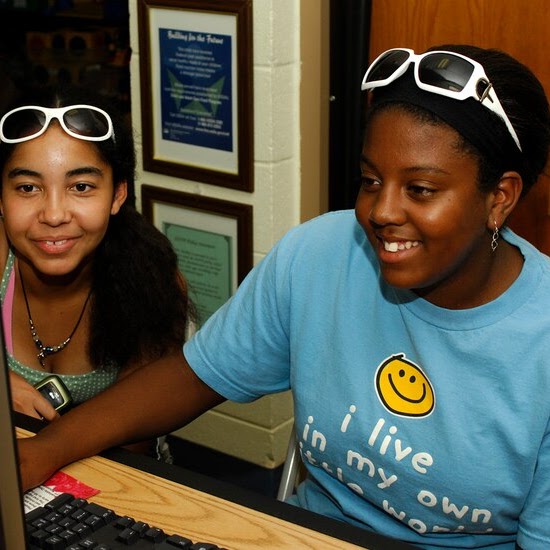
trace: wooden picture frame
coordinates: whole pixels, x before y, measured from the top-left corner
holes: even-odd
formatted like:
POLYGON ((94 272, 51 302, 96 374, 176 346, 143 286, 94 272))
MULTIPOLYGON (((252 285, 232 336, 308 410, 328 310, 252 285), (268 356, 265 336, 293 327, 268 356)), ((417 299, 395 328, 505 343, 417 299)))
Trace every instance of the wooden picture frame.
POLYGON ((253 261, 252 237, 253 231, 252 206, 143 184, 141 189, 142 214, 167 236, 176 252, 181 271, 187 280, 191 297, 197 307, 199 315, 199 324, 203 322, 231 296, 251 269, 253 261))
POLYGON ((249 192, 254 190, 253 167, 252 0, 139 0, 138 6, 142 115, 143 166, 145 170, 249 192))

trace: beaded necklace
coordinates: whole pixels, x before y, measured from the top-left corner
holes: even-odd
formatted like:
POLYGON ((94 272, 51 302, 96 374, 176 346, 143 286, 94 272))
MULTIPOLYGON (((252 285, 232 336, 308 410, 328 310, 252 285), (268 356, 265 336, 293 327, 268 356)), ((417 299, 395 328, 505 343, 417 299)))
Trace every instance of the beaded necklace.
POLYGON ((88 294, 76 323, 73 329, 69 335, 64 341, 57 345, 52 346, 44 345, 37 333, 32 317, 22 274, 19 265, 18 267, 19 275, 24 298, 28 316, 30 330, 32 338, 36 347, 39 351, 37 358, 45 371, 45 361, 47 357, 63 350, 68 345, 75 333, 83 317, 86 307, 91 295, 91 289, 88 294))

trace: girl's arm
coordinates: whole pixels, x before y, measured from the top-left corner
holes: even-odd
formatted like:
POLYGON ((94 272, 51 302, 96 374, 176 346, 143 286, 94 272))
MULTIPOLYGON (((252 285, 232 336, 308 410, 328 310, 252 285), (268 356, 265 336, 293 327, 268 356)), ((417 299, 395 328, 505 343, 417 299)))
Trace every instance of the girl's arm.
POLYGON ((79 459, 94 455, 110 447, 143 440, 172 431, 186 424, 225 399, 200 380, 190 368, 181 351, 171 355, 134 371, 97 396, 80 405, 46 427, 36 436, 19 440, 19 456, 23 489, 27 490, 42 483, 60 468, 79 459))

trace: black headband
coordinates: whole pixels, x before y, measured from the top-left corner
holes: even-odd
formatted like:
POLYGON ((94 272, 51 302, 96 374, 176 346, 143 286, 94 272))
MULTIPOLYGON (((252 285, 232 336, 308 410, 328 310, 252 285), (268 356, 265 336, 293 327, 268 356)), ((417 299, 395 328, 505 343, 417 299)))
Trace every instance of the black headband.
POLYGON ((519 170, 522 165, 521 154, 502 119, 479 102, 473 98, 459 100, 423 90, 418 87, 414 79, 413 67, 411 65, 401 77, 384 87, 375 88, 372 93, 372 106, 387 103, 402 103, 414 105, 434 114, 458 132, 495 166, 500 167, 504 170, 511 169, 519 170))

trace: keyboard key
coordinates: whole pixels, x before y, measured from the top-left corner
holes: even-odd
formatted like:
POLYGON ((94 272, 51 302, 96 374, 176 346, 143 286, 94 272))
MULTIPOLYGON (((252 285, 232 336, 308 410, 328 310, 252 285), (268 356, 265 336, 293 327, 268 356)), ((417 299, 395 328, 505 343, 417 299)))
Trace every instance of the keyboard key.
POLYGON ((44 507, 38 507, 28 512, 25 516, 25 520, 27 524, 31 523, 41 518, 48 513, 48 509, 47 511, 44 507))
POLYGON ((78 541, 80 538, 77 533, 69 529, 62 531, 58 536, 64 540, 66 545, 67 546, 73 543, 78 541))
POLYGON ((145 539, 149 540, 154 543, 162 542, 166 537, 166 535, 163 530, 162 530, 158 528, 150 528, 145 532, 144 537, 145 539))
POLYGON ((64 517, 56 512, 51 512, 44 516, 45 520, 51 523, 55 523, 59 521, 64 517))
POLYGON ((124 516, 117 519, 115 523, 115 526, 119 528, 123 529, 131 527, 132 524, 133 526, 134 520, 128 516, 124 516))
POLYGON ((64 531, 64 528, 59 525, 55 524, 51 524, 44 528, 44 530, 47 532, 51 534, 58 534, 63 531, 64 531))
POLYGON ((149 525, 143 522, 139 521, 138 521, 130 528, 133 530, 137 532, 142 536, 146 533, 149 528, 149 525))
POLYGON ((134 543, 140 538, 139 533, 131 528, 126 528, 117 535, 117 540, 129 545, 134 543))
POLYGON ((44 541, 51 536, 50 534, 45 531, 41 529, 39 529, 31 533, 29 537, 31 544, 38 546, 40 548, 42 548, 43 544, 44 541))
POLYGON ((75 548, 78 550, 89 550, 93 549, 95 550, 97 547, 97 542, 96 542, 89 538, 85 538, 78 543, 69 547, 71 550, 75 548))
POLYGON ((68 541, 60 535, 53 535, 46 539, 43 543, 42 548, 45 550, 65 550, 68 545, 68 541))
POLYGON ((171 535, 166 540, 167 544, 172 546, 174 548, 189 549, 193 542, 193 541, 189 539, 182 536, 176 535, 171 535))
POLYGON ((101 518, 100 517, 95 515, 92 515, 85 519, 85 524, 90 527, 93 531, 97 531, 98 530, 105 525, 106 525, 106 522, 101 518))
POLYGON ((46 527, 51 524, 45 519, 43 518, 39 518, 27 524, 30 528, 31 527, 36 530, 40 529, 44 529, 46 527))
POLYGON ((83 523, 79 523, 72 526, 71 530, 77 534, 79 538, 80 539, 81 539, 92 533, 92 531, 91 527, 83 523))
POLYGON ((73 507, 80 508, 88 505, 88 501, 82 498, 75 498, 71 503, 73 507))
POLYGON ((103 519, 107 523, 111 522, 118 517, 113 510, 110 509, 95 503, 87 503, 84 509, 90 514, 95 515, 103 519))
POLYGON ((58 521, 58 525, 65 528, 68 528, 77 523, 75 520, 65 516, 65 517, 58 521))
POLYGON ((78 522, 82 522, 83 521, 87 518, 89 514, 83 509, 81 508, 77 508, 74 512, 70 514, 70 517, 78 522))
POLYGON ((58 510, 62 507, 62 505, 73 501, 74 497, 67 493, 62 493, 47 503, 44 507, 49 509, 58 510))

